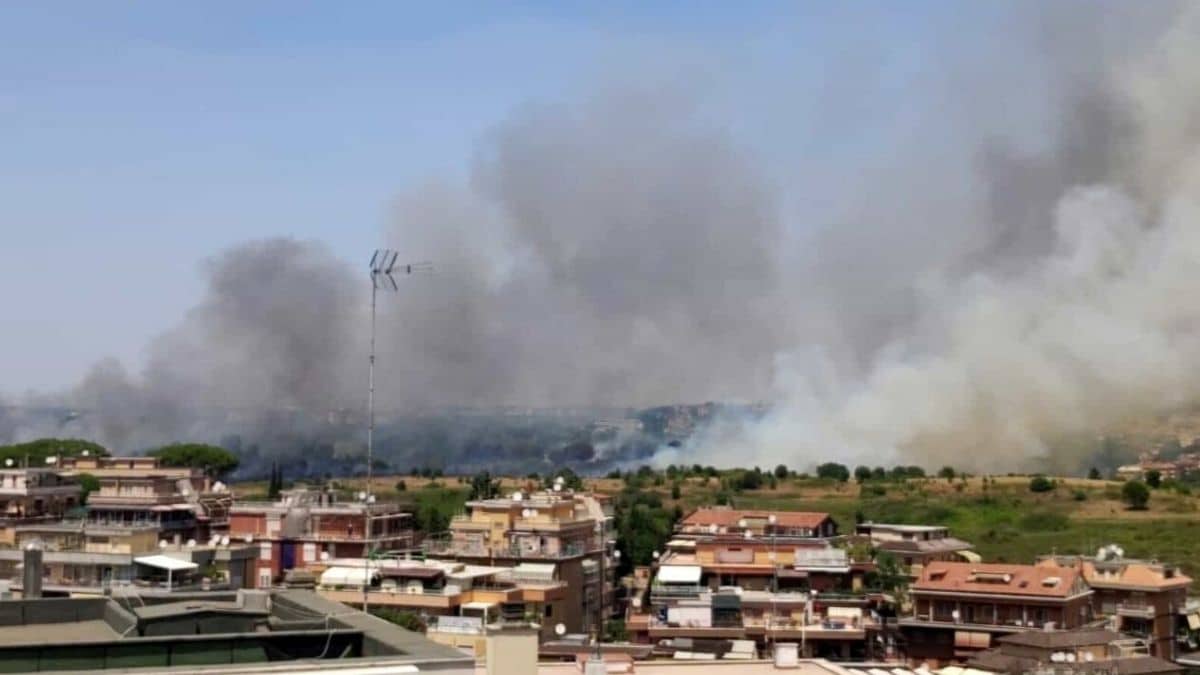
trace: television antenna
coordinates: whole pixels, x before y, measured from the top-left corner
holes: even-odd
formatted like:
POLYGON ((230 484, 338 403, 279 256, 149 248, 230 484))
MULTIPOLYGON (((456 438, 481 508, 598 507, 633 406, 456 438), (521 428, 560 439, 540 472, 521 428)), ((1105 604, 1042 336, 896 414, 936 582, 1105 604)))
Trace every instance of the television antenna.
POLYGON ((366 491, 364 497, 364 503, 366 511, 365 524, 365 560, 367 576, 363 586, 363 612, 368 613, 369 566, 371 558, 377 554, 375 547, 371 542, 372 534, 371 530, 370 503, 374 501, 373 488, 374 385, 375 348, 376 340, 376 304, 377 294, 380 289, 387 291, 398 291, 398 285, 395 278, 397 274, 408 276, 417 273, 432 271, 432 264, 428 262, 408 263, 397 266, 398 252, 388 249, 377 249, 371 257, 369 268, 371 283, 370 340, 368 387, 368 426, 366 491))
POLYGON ((376 327, 376 304, 377 292, 381 289, 387 291, 398 291, 398 285, 395 277, 397 274, 406 276, 423 272, 430 272, 433 268, 430 262, 407 263, 397 266, 398 252, 388 249, 377 249, 371 257, 369 268, 372 285, 371 298, 368 409, 367 469, 366 492, 368 496, 373 495, 373 446, 374 424, 374 378, 376 327))

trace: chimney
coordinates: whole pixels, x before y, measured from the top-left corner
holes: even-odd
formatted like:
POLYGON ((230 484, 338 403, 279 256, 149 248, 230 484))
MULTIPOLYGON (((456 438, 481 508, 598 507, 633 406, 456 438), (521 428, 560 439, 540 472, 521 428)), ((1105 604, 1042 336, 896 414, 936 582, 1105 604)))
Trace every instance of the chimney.
POLYGON ((498 623, 487 626, 486 649, 486 675, 536 675, 538 656, 538 631, 535 624, 523 623, 498 623))
POLYGON ((43 552, 40 547, 35 544, 28 544, 25 549, 23 555, 23 576, 22 599, 33 599, 42 597, 43 563, 43 552))

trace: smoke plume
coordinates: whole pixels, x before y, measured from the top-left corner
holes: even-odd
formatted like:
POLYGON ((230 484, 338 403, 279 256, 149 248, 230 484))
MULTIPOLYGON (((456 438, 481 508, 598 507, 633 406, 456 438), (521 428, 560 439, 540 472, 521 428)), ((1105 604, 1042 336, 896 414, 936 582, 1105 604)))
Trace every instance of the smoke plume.
MULTIPOLYGON (((660 461, 804 466, 828 459, 1011 468, 1046 457, 1056 437, 1099 432, 1123 419, 1170 411, 1199 401, 1200 312, 1190 301, 1190 286, 1200 275, 1200 190, 1199 11, 1185 4, 1042 3, 1013 6, 970 27, 951 21, 921 51, 920 71, 898 101, 885 63, 874 80, 831 66, 827 83, 806 92, 811 113, 780 136, 810 139, 793 147, 818 147, 834 138, 849 148, 767 162, 710 112, 702 92, 630 82, 561 103, 521 106, 480 140, 466 180, 436 179, 401 192, 382 242, 409 259, 434 261, 435 274, 402 278, 400 292, 380 297, 378 400, 385 411, 447 406, 639 406, 710 400, 770 402, 765 417, 719 417, 682 446, 661 451, 660 461), (849 114, 862 101, 872 101, 869 112, 849 114)), ((179 438, 216 438, 239 415, 263 425, 262 410, 319 414, 364 406, 367 279, 361 263, 336 259, 322 244, 282 239, 247 243, 207 262, 208 293, 183 322, 150 345, 145 371, 132 376, 116 363, 99 363, 68 400, 97 413, 83 432, 123 448, 179 438)), ((30 434, 9 416, 0 421, 13 437, 30 434)))

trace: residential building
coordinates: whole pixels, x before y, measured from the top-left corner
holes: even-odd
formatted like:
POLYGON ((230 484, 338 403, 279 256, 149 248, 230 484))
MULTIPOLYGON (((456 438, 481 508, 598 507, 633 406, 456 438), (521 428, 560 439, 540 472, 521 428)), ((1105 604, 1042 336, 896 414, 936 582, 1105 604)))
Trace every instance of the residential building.
POLYGON ((1022 631, 1077 628, 1092 620, 1092 591, 1076 569, 1014 564, 985 564, 937 561, 926 564, 921 575, 908 589, 914 613, 899 620, 908 658, 942 663, 968 658, 980 651, 991 648, 998 637, 1022 631))
POLYGON ((560 489, 534 493, 517 492, 509 497, 471 501, 466 504, 469 513, 452 518, 448 534, 428 539, 422 544, 426 554, 433 557, 490 566, 516 566, 523 562, 548 564, 553 567, 552 578, 565 583, 572 602, 565 604, 559 620, 569 632, 586 632, 599 628, 610 615, 614 605, 616 557, 609 529, 611 521, 603 501, 594 496, 560 489))
POLYGON ((1148 641, 1150 655, 1173 660, 1176 656, 1176 635, 1183 626, 1179 618, 1180 611, 1187 606, 1187 596, 1192 580, 1175 566, 1159 562, 1126 558, 1118 546, 1105 546, 1094 557, 1074 556, 1052 556, 1039 561, 1039 565, 1051 569, 1066 567, 1078 571, 1093 590, 1093 610, 1096 615, 1112 617, 1112 626, 1116 631, 1148 641))
POLYGON ((75 479, 52 469, 34 468, 0 469, 0 546, 11 546, 15 540, 15 527, 32 523, 58 520, 79 507, 81 496, 81 487, 75 479))
POLYGON ((865 575, 875 567, 870 560, 853 560, 850 550, 835 547, 821 535, 836 533, 836 526, 827 514, 750 512, 725 509, 703 509, 684 518, 654 570, 648 593, 632 600, 627 626, 634 641, 646 642, 712 640, 746 640, 763 644, 780 640, 803 642, 802 653, 845 659, 865 656, 872 647, 868 635, 881 627, 875 614, 881 598, 864 592, 865 575))
POLYGON ((332 491, 301 486, 283 492, 279 500, 272 502, 237 501, 230 508, 228 536, 237 541, 256 544, 260 548, 257 587, 266 587, 281 580, 287 571, 337 557, 363 557, 374 551, 410 550, 414 542, 411 514, 402 510, 398 504, 367 501, 342 502, 332 491))
POLYGON ((837 537, 837 524, 828 513, 783 511, 739 510, 721 506, 696 509, 677 525, 676 536, 680 538, 704 537, 722 534, 742 535, 747 531, 758 538, 771 536, 812 539, 837 537))
POLYGON ((980 557, 972 551, 972 544, 950 536, 948 527, 939 526, 891 524, 864 522, 855 526, 855 535, 868 541, 876 550, 891 555, 911 578, 919 577, 924 566, 933 561, 952 561, 981 562, 980 557))
POLYGON ((967 668, 1003 675, 1023 675, 1036 672, 1051 675, 1179 675, 1185 670, 1182 666, 1132 649, 1127 640, 1117 633, 1103 629, 1081 629, 1069 631, 1034 631, 999 637, 996 648, 974 655, 967 664, 967 668))
POLYGON ((473 648, 488 623, 501 620, 538 622, 543 639, 553 639, 556 625, 568 614, 567 606, 578 599, 569 596, 566 583, 553 577, 553 564, 523 562, 513 566, 475 565, 456 561, 395 559, 335 559, 309 568, 317 574, 316 591, 324 597, 354 606, 362 606, 364 600, 372 607, 387 607, 409 611, 419 615, 429 628, 428 634, 443 643, 473 648))
POLYGON ((149 526, 159 529, 159 538, 179 543, 189 540, 205 541, 226 527, 232 496, 223 484, 213 481, 200 470, 184 467, 165 467, 154 457, 66 457, 58 459, 58 466, 66 475, 91 474, 99 480, 100 488, 88 496, 87 519, 93 525, 111 527, 130 526, 138 528, 149 526))
POLYGON ((442 673, 446 675, 469 675, 474 672, 474 658, 362 612, 353 612, 310 591, 280 590, 196 593, 167 596, 137 593, 112 597, 8 600, 0 603, 5 619, 0 626, 0 672, 68 671, 73 672, 119 671, 125 673, 210 673, 214 675, 240 675, 254 673, 442 673))
POLYGON ((253 588, 256 580, 254 574, 258 548, 216 537, 205 543, 189 542, 177 543, 159 539, 160 531, 156 526, 97 526, 82 520, 27 525, 17 528, 16 547, 0 550, 0 578, 10 579, 10 588, 21 591, 23 550, 32 546, 43 550, 43 591, 46 595, 67 596, 100 595, 113 589, 137 587, 163 590, 253 588), (185 564, 167 571, 159 558, 175 558, 185 564), (181 572, 172 579, 168 589, 166 571, 181 572))

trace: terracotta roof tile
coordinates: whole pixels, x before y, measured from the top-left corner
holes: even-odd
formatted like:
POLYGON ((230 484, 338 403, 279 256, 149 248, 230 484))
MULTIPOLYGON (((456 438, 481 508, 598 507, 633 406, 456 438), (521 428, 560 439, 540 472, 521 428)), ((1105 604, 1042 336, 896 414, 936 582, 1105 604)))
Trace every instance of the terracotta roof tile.
POLYGON ((765 520, 771 515, 776 515, 778 526, 785 527, 816 528, 830 518, 829 513, 813 512, 718 509, 708 508, 696 510, 684 518, 681 524, 685 526, 698 526, 702 527, 715 524, 721 527, 735 527, 741 519, 756 520, 765 520))
POLYGON ((913 591, 929 591, 1020 595, 1066 598, 1079 592, 1080 576, 1076 569, 1014 564, 982 564, 936 561, 926 565, 922 571, 921 576, 912 586, 913 591))

